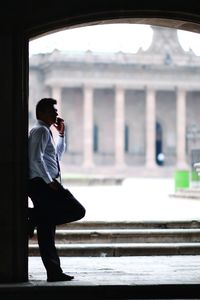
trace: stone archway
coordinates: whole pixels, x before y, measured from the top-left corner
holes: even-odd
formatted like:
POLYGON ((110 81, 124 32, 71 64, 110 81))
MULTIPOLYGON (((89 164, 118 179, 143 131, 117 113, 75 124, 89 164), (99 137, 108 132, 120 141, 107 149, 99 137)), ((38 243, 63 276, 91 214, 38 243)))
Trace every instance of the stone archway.
POLYGON ((1 184, 2 188, 1 192, 1 235, 3 246, 1 250, 1 257, 0 261, 1 267, 0 282, 22 282, 28 280, 27 243, 26 230, 26 211, 27 195, 26 191, 27 181, 27 146, 28 84, 27 73, 28 67, 28 40, 50 31, 58 30, 65 27, 80 26, 88 24, 111 22, 118 20, 119 22, 127 21, 135 23, 158 25, 200 32, 200 8, 197 1, 192 6, 190 2, 184 3, 184 7, 179 9, 180 3, 176 0, 169 7, 169 3, 157 3, 157 1, 144 1, 140 3, 127 1, 123 2, 113 2, 109 4, 107 0, 93 1, 86 0, 81 2, 80 1, 67 3, 67 8, 65 1, 57 1, 38 3, 38 1, 32 1, 26 6, 21 3, 5 2, 1 5, 1 29, 0 37, 3 47, 1 47, 1 80, 2 112, 7 112, 2 115, 2 124, 8 124, 6 130, 2 130, 0 136, 3 142, 6 139, 8 148, 5 155, 2 151, 1 160, 1 184), (8 114, 11 120, 7 123, 8 114))
MULTIPOLYGON (((162 157, 161 159, 160 157, 160 153, 161 155, 163 154, 162 151, 163 148, 162 143, 162 135, 163 137, 162 127, 160 123, 156 122, 156 152, 156 162, 158 165, 162 165, 163 163, 162 157)), ((112 23, 113 21, 113 24, 116 20, 114 18, 114 20, 110 22, 112 23)), ((151 24, 151 21, 148 23, 148 19, 146 24, 151 24)), ((126 22, 126 19, 123 19, 122 22, 126 22)), ((90 25, 92 26, 93 24, 93 21, 90 25)), ((94 23, 95 26, 97 24, 95 23, 94 23)), ((107 21, 104 22, 107 23, 107 21)), ((154 25, 154 20, 153 23, 154 25)), ((83 26, 85 25, 84 23, 83 26)), ((167 26, 166 24, 165 26, 167 26)), ((159 24, 160 26, 160 23, 159 24)))

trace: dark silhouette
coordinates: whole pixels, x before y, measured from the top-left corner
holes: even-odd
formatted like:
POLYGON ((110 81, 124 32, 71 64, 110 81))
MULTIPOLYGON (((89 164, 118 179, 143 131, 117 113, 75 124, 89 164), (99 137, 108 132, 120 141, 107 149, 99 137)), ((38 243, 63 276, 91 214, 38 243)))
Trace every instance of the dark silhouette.
POLYGON ((65 149, 65 129, 64 120, 58 117, 57 109, 53 106, 58 102, 54 99, 50 98, 43 98, 36 104, 36 112, 37 124, 30 130, 29 139, 29 196, 33 203, 33 208, 29 208, 29 216, 28 220, 29 238, 33 237, 35 228, 37 228, 37 235, 41 258, 47 273, 47 281, 69 281, 75 277, 63 273, 55 244, 55 237, 56 225, 62 224, 79 220, 83 218, 85 214, 85 209, 75 198, 68 189, 65 189, 61 183, 61 178, 59 161, 65 149), (50 127, 55 127, 59 134, 57 143, 54 142, 53 136, 50 127))

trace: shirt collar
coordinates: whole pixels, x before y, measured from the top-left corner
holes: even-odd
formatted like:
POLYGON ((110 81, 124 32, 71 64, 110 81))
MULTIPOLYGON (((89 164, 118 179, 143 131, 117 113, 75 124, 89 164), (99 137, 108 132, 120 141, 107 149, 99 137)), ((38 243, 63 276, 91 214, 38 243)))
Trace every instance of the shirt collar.
POLYGON ((48 124, 41 120, 39 120, 36 122, 40 125, 46 126, 49 130, 50 126, 48 124))

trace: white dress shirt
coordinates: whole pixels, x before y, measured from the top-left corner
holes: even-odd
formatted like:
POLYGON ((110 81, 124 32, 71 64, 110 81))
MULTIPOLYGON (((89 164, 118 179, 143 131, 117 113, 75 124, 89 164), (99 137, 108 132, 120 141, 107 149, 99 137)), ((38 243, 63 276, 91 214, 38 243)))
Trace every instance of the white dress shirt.
POLYGON ((30 130, 29 137, 29 178, 32 179, 36 177, 41 177, 47 184, 53 181, 53 179, 57 177, 59 172, 56 155, 60 161, 61 157, 65 150, 65 137, 59 137, 56 145, 51 135, 49 126, 41 120, 38 120, 37 124, 30 130))

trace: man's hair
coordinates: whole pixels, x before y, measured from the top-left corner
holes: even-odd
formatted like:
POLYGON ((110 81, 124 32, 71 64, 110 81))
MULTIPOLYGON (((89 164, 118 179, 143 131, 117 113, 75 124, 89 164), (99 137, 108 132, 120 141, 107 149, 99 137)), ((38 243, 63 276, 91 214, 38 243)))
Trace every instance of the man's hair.
POLYGON ((57 100, 56 100, 52 98, 44 98, 40 100, 39 100, 36 106, 36 117, 38 120, 40 113, 43 113, 47 111, 48 109, 53 107, 53 105, 57 104, 57 100))

